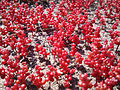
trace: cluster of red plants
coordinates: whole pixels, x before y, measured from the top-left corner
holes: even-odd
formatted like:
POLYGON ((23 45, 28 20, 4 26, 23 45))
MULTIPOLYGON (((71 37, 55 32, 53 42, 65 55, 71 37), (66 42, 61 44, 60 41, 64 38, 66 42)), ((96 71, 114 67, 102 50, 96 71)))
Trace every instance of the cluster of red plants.
POLYGON ((119 29, 120 19, 120 1, 118 0, 61 0, 57 3, 54 1, 50 1, 49 7, 45 8, 37 3, 38 0, 33 0, 35 4, 33 4, 31 8, 27 3, 19 3, 19 0, 15 0, 11 1, 7 0, 0 0, 0 18, 1 22, 0 29, 0 78, 5 80, 4 85, 7 90, 22 90, 32 88, 33 85, 37 89, 41 88, 46 90, 46 85, 50 84, 49 85, 49 89, 52 85, 52 82, 56 82, 57 85, 62 84, 66 90, 72 90, 73 83, 72 82, 73 78, 77 78, 76 84, 75 88, 85 90, 89 88, 93 88, 96 90, 111 90, 115 86, 119 86, 120 78, 120 61, 119 57, 120 53, 119 49, 120 41, 120 33, 119 29), (37 36, 38 39, 37 33, 47 33, 44 36, 44 43, 41 44, 34 40, 37 36), (84 69, 89 68, 91 71, 88 73, 87 71, 83 72, 77 68, 81 68, 81 66, 84 66, 84 69), (91 12, 94 12, 92 18, 89 17, 91 12), (30 33, 32 33, 32 37, 27 36, 30 33), (45 62, 50 64, 41 64, 44 62, 45 62), (108 37, 106 39, 105 37, 107 33, 108 37), (96 9, 92 11, 92 8, 96 9), (30 52, 33 55, 29 55, 30 52), (95 24, 97 26, 95 29, 95 24), (94 81, 91 79, 94 78, 94 81))

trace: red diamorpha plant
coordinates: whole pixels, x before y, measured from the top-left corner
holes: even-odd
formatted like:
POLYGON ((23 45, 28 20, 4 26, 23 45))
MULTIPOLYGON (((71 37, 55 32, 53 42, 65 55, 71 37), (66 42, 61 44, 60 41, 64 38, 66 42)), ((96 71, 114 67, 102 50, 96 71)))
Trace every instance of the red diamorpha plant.
POLYGON ((52 83, 58 84, 58 89, 62 87, 66 90, 73 90, 73 86, 77 89, 87 90, 88 88, 98 90, 112 90, 114 86, 119 86, 120 76, 120 61, 119 57, 120 53, 119 49, 120 41, 120 33, 119 29, 120 21, 120 0, 58 0, 58 2, 55 0, 44 0, 46 1, 38 0, 1 0, 0 3, 0 78, 5 80, 4 85, 6 90, 13 90, 40 89, 47 90, 51 88, 57 90, 52 83))
POLYGON ((85 74, 80 74, 80 81, 78 83, 79 86, 82 87, 83 90, 87 90, 87 89, 92 87, 92 84, 88 78, 88 74, 84 73, 85 74))

